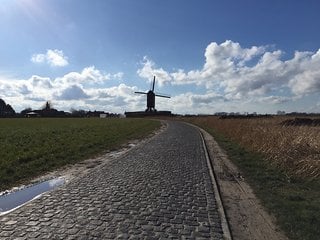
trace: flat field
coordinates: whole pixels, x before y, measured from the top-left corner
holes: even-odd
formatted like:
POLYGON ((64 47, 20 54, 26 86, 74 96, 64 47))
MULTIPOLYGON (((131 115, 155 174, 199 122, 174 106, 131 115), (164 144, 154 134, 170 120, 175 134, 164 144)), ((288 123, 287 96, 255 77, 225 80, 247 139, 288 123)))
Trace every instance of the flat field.
POLYGON ((281 117, 242 119, 236 118, 232 119, 221 119, 218 117, 191 117, 183 119, 194 124, 198 125, 209 132, 216 139, 219 144, 227 153, 230 159, 237 165, 245 179, 253 188, 257 197, 259 198, 268 211, 272 213, 276 218, 278 223, 290 239, 318 239, 320 232, 319 225, 320 227, 320 126, 306 125, 289 125, 282 124, 288 120, 295 122, 293 117, 281 117))
POLYGON ((38 176, 48 171, 56 169, 67 164, 74 163, 116 148, 132 139, 136 139, 141 138, 149 134, 154 130, 160 127, 160 122, 151 120, 131 119, 104 119, 92 118, 58 119, 35 118, 31 119, 0 119, 0 191, 31 178, 38 176))
POLYGON ((288 177, 295 176, 306 178, 320 178, 320 126, 310 126, 306 125, 290 126, 280 124, 293 117, 279 117, 244 119, 220 119, 217 117, 202 117, 193 119, 195 123, 211 129, 218 133, 222 134, 229 139, 236 142, 247 150, 262 154, 266 157, 269 163, 282 169, 288 174, 288 177))

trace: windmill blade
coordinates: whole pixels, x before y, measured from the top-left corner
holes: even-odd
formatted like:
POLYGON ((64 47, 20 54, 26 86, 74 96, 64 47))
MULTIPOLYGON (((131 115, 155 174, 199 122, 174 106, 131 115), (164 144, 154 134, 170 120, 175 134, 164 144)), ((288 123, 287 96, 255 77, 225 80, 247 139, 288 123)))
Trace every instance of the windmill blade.
POLYGON ((142 94, 148 94, 144 92, 135 91, 137 92, 133 92, 135 93, 142 94))
POLYGON ((172 98, 170 96, 166 95, 155 94, 155 96, 167 98, 172 98))
POLYGON ((152 92, 154 92, 155 82, 155 75, 154 77, 152 87, 152 92))

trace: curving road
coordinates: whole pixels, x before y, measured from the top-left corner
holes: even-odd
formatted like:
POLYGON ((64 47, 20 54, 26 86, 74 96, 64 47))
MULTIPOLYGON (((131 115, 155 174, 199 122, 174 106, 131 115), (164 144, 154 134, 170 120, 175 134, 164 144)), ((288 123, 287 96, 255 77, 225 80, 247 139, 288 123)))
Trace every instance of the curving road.
POLYGON ((168 122, 168 128, 164 131, 151 139, 147 144, 134 148, 127 154, 92 170, 89 174, 85 175, 54 191, 47 193, 23 207, 0 218, 0 239, 143 239, 223 239, 222 230, 210 176, 199 131, 195 128, 186 124, 175 122, 168 122))

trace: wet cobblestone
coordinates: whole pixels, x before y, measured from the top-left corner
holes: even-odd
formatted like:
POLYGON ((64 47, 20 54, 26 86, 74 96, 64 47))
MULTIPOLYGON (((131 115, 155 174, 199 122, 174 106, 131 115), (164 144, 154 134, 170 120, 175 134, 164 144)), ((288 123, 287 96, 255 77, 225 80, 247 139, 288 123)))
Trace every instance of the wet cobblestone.
POLYGON ((212 184, 208 169, 200 136, 197 129, 182 123, 170 122, 167 130, 153 138, 145 145, 133 149, 127 154, 93 170, 88 174, 54 191, 46 193, 40 198, 35 200, 19 209, 4 216, 0 217, 0 239, 142 239, 222 239, 222 231, 219 217, 212 188, 212 184))

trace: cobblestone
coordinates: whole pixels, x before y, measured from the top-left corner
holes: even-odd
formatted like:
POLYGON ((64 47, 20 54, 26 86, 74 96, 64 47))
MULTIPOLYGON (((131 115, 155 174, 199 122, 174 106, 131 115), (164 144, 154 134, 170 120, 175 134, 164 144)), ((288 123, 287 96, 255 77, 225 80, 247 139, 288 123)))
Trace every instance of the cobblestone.
POLYGON ((78 178, 54 191, 48 193, 15 211, 0 217, 0 239, 7 239, 148 239, 223 239, 218 211, 216 207, 212 184, 208 169, 200 136, 198 130, 186 124, 169 121, 167 130, 154 137, 146 144, 133 149, 125 155, 94 169, 86 175, 78 178))

